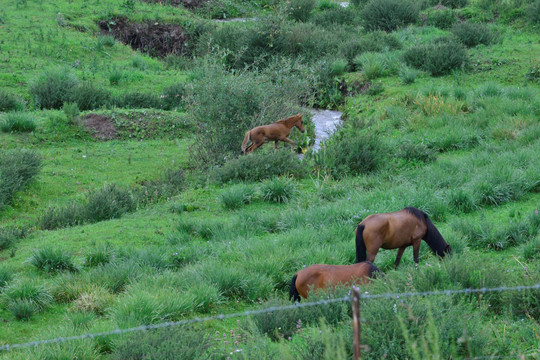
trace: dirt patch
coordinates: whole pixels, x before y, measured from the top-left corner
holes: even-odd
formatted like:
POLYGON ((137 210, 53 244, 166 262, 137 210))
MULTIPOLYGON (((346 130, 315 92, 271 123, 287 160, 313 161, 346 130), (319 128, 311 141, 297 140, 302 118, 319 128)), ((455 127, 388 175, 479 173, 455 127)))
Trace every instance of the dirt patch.
POLYGON ((179 25, 171 24, 161 24, 157 22, 135 23, 121 17, 117 17, 109 20, 103 20, 99 22, 100 29, 102 34, 111 34, 117 39, 123 43, 130 46, 134 49, 155 57, 163 57, 170 54, 177 55, 183 55, 187 50, 186 44, 188 40, 188 36, 179 25))
POLYGON ((117 131, 113 122, 111 119, 105 116, 96 114, 88 114, 83 120, 84 127, 89 130, 94 138, 101 140, 109 140, 117 138, 117 131))
POLYGON ((193 8, 197 8, 201 7, 204 3, 208 1, 209 0, 141 0, 141 1, 149 3, 158 3, 162 5, 179 6, 183 6, 183 7, 192 9, 193 8))

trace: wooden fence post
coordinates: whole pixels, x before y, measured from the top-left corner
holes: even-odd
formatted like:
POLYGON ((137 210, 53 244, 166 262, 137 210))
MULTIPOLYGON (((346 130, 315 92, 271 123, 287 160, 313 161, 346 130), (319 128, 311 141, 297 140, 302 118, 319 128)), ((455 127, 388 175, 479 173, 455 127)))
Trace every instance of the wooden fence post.
POLYGON ((352 286, 352 300, 353 322, 353 335, 354 357, 355 360, 361 359, 361 333, 360 310, 360 294, 359 287, 352 286))

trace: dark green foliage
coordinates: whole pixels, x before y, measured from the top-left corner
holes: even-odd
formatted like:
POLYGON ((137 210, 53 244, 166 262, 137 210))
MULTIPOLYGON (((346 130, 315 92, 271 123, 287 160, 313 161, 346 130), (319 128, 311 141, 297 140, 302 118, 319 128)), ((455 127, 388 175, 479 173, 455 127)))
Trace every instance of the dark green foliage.
POLYGON ((158 179, 142 182, 142 187, 134 191, 134 197, 138 200, 139 205, 143 205, 171 197, 180 193, 184 188, 186 179, 184 170, 180 168, 176 169, 170 168, 164 171, 158 179))
POLYGON ((433 76, 440 76, 448 74, 453 70, 459 69, 464 67, 469 59, 465 47, 449 38, 445 39, 444 38, 429 44, 423 45, 417 45, 405 51, 403 55, 405 63, 410 66, 427 71, 433 76))
POLYGON ((26 236, 27 230, 14 227, 2 227, 0 230, 0 251, 5 250, 10 248, 18 241, 26 236))
POLYGON ((307 21, 310 16, 311 12, 315 7, 317 0, 291 0, 287 2, 286 11, 289 17, 294 20, 298 21, 303 22, 307 21))
POLYGON ((366 30, 371 31, 377 30, 392 31, 397 29, 405 25, 416 22, 419 14, 419 9, 416 4, 416 3, 410 0, 372 0, 362 9, 361 16, 366 30))
POLYGON ((39 172, 41 168, 41 157, 32 151, 20 150, 4 151, 0 153, 0 210, 5 206, 12 204, 14 194, 18 191, 23 189, 39 172))
MULTIPOLYGON (((321 306, 305 307, 297 307, 281 311, 264 313, 253 316, 253 321, 257 328, 262 334, 266 334, 273 340, 278 341, 281 339, 286 339, 293 335, 306 326, 319 324, 322 318, 327 323, 331 325, 336 325, 342 321, 350 319, 350 302, 336 302, 329 304, 325 304, 321 306)), ((338 298, 346 295, 349 289, 344 287, 337 287, 335 291, 320 291, 317 293, 310 293, 309 302, 315 302, 319 300, 337 297, 338 298)), ((278 306, 290 305, 290 302, 280 299, 272 299, 264 303, 264 308, 278 306)))
POLYGON ((450 9, 443 9, 441 10, 437 10, 431 11, 427 13, 426 24, 432 26, 442 29, 447 29, 451 27, 456 23, 457 19, 456 14, 450 9))
POLYGON ((451 31, 456 37, 462 43, 469 48, 474 47, 480 44, 488 45, 496 40, 497 35, 491 31, 488 27, 482 24, 473 23, 469 22, 460 22, 452 27, 451 31))
POLYGON ((306 164, 299 160, 296 154, 292 153, 289 149, 279 150, 268 153, 262 151, 256 152, 227 161, 223 166, 214 170, 213 175, 216 180, 221 183, 225 183, 231 181, 258 181, 276 176, 285 176, 292 175, 297 178, 301 178, 307 174, 307 169, 306 164))
POLYGON ((69 101, 72 94, 79 84, 79 81, 73 73, 67 67, 59 67, 49 69, 40 74, 30 85, 29 92, 33 96, 36 107, 48 109, 57 109, 61 108, 64 102, 69 101))
POLYGON ((239 209, 242 205, 251 203, 254 193, 254 188, 246 185, 241 184, 229 188, 221 193, 220 198, 222 204, 224 208, 229 209, 239 209))
POLYGON ((20 111, 24 110, 25 104, 21 98, 2 89, 0 89, 0 111, 6 112, 13 111, 20 111))
POLYGON ((19 112, 10 112, 3 115, 3 116, 0 122, 0 129, 4 132, 30 132, 35 130, 36 126, 33 115, 29 113, 19 112))
MULTIPOLYGON (((187 360, 221 358, 219 357, 214 357, 207 353, 211 347, 215 346, 215 340, 210 336, 208 331, 204 329, 199 329, 183 326, 164 329, 155 330, 132 336, 125 336, 117 341, 112 358, 121 360, 128 359, 144 359, 153 360, 178 358, 181 353, 181 358, 187 360)), ((225 352, 221 355, 225 356, 225 352)))
POLYGON ((89 222, 95 222, 117 218, 128 212, 135 210, 136 204, 130 192, 113 184, 105 186, 99 190, 90 192, 84 207, 84 219, 89 222))
POLYGON ((101 87, 96 86, 91 82, 88 81, 74 88, 69 97, 69 101, 77 103, 80 110, 84 111, 91 110, 103 107, 110 102, 111 95, 108 91, 101 87))
POLYGON ((297 187, 293 180, 289 178, 285 177, 275 178, 267 180, 261 185, 261 190, 263 198, 266 201, 280 203, 286 203, 290 201, 298 192, 297 187))
POLYGON ((62 110, 64 113, 66 117, 68 124, 69 124, 73 125, 78 123, 80 112, 80 110, 77 104, 78 103, 64 103, 62 110))
POLYGON ((399 158, 403 159, 408 162, 414 162, 419 161, 425 163, 435 161, 436 155, 434 151, 426 146, 426 144, 422 143, 403 142, 397 147, 395 155, 399 158))
POLYGON ((185 85, 182 83, 178 83, 168 87, 164 89, 162 102, 164 110, 172 110, 177 109, 181 110, 185 108, 185 103, 183 99, 183 95, 185 90, 185 85))
POLYGON ((315 14, 311 17, 310 22, 322 27, 329 28, 338 25, 345 25, 354 26, 359 24, 359 20, 355 13, 353 9, 348 7, 346 8, 340 6, 334 7, 315 14))
POLYGON ((354 71, 355 67, 354 59, 359 55, 365 52, 381 52, 398 49, 401 49, 402 45, 395 35, 386 33, 382 31, 375 31, 358 38, 356 37, 346 39, 340 42, 338 51, 348 62, 350 68, 354 71))
POLYGON ((440 0, 440 4, 444 6, 456 9, 457 8, 461 8, 466 6, 468 2, 468 0, 440 0))
POLYGON ((39 218, 39 225, 41 229, 50 230, 78 225, 84 223, 83 208, 79 203, 72 202, 62 206, 53 206, 48 208, 39 218))
POLYGON ((136 91, 132 91, 120 95, 116 97, 113 101, 115 106, 121 108, 154 108, 159 109, 163 107, 161 100, 158 95, 151 93, 144 93, 136 91))
POLYGON ((21 301, 26 301, 34 303, 37 310, 41 310, 50 305, 53 299, 48 290, 41 285, 39 285, 34 281, 26 279, 21 279, 13 282, 4 289, 4 296, 8 303, 8 306, 13 303, 21 301))
POLYGON ((525 76, 527 80, 534 82, 540 83, 540 62, 536 62, 532 64, 531 65, 528 71, 525 76))
POLYGON ((25 321, 30 319, 33 315, 39 311, 39 309, 35 302, 31 300, 22 299, 18 299, 11 301, 8 305, 8 309, 18 321, 25 321))
POLYGON ((35 266, 37 268, 42 271, 45 271, 51 273, 65 271, 78 271, 78 268, 74 264, 70 255, 58 248, 45 247, 35 251, 29 261, 31 265, 35 266))
POLYGON ((456 211, 466 213, 470 212, 477 209, 478 207, 475 202, 474 198, 470 192, 463 189, 457 189, 450 194, 449 203, 456 211))
POLYGON ((99 245, 92 249, 87 253, 83 262, 85 266, 92 267, 108 264, 112 259, 113 252, 111 247, 108 243, 99 245))
POLYGON ((533 24, 540 24, 540 0, 537 0, 528 7, 527 12, 529 21, 533 24))
POLYGON ((337 136, 317 153, 312 155, 316 167, 320 168, 331 173, 334 177, 339 178, 348 175, 356 175, 368 173, 376 170, 381 164, 382 160, 383 147, 376 136, 364 134, 351 134, 337 136))
POLYGON ((2 292, 4 288, 8 285, 13 278, 13 271, 9 268, 1 265, 0 270, 0 293, 2 292))

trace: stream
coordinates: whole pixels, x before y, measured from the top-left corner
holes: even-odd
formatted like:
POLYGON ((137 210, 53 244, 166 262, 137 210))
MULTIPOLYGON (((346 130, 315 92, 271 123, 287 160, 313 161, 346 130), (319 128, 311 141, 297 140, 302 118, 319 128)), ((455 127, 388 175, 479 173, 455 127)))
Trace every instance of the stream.
POLYGON ((338 111, 328 110, 311 110, 313 116, 312 121, 315 126, 315 142, 311 149, 316 152, 320 149, 321 142, 330 136, 336 129, 341 123, 342 112, 338 111))

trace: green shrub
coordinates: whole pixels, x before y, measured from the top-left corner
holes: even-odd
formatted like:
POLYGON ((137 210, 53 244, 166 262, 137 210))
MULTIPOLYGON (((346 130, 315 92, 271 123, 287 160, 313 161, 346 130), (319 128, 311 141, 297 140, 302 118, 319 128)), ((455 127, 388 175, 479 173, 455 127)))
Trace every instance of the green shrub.
POLYGON ((539 24, 540 22, 540 0, 537 0, 532 3, 529 6, 527 10, 528 17, 529 21, 533 24, 539 24))
POLYGON ((173 169, 175 168, 167 168, 158 179, 154 180, 144 181, 141 183, 142 187, 134 191, 134 196, 138 201, 139 205, 145 205, 152 202, 178 195, 183 189, 185 185, 186 178, 184 170, 181 168, 173 169))
POLYGON ((456 14, 450 9, 444 9, 438 10, 431 11, 427 13, 426 24, 432 26, 442 29, 448 29, 456 23, 457 19, 456 14))
POLYGON ((488 45, 496 40, 497 35, 491 31, 488 27, 482 24, 473 23, 469 22, 460 22, 452 27, 451 31, 459 41, 469 48, 474 47, 480 44, 488 45))
POLYGON ((85 111, 100 108, 106 105, 110 102, 111 95, 107 90, 102 87, 96 87, 93 83, 88 81, 74 88, 70 96, 69 97, 69 101, 76 103, 81 111, 85 111))
POLYGON ((406 141, 397 146, 395 155, 399 158, 403 159, 408 162, 414 162, 419 161, 423 163, 428 163, 432 162, 436 160, 436 155, 433 149, 428 148, 425 143, 414 143, 406 141))
POLYGON ((461 8, 466 6, 468 2, 468 0, 440 0, 440 4, 444 6, 456 9, 457 8, 461 8))
POLYGON ((97 246, 86 254, 85 259, 83 262, 85 266, 92 267, 108 264, 112 259, 113 251, 111 247, 108 243, 104 243, 106 244, 101 244, 97 246))
POLYGON ((48 208, 39 218, 38 222, 41 229, 47 230, 51 230, 59 228, 69 227, 78 225, 84 223, 84 216, 83 214, 84 210, 83 205, 75 202, 72 202, 62 206, 53 206, 48 208))
POLYGON ((185 85, 182 83, 178 83, 168 87, 164 89, 162 103, 163 101, 163 108, 166 110, 170 110, 179 109, 181 110, 185 108, 185 103, 183 99, 183 95, 185 90, 185 85))
POLYGON ((448 74, 453 70, 462 68, 467 64, 468 56, 464 47, 460 44, 450 39, 440 39, 433 43, 425 45, 417 45, 405 51, 403 55, 405 63, 410 66, 427 71, 433 76, 439 76, 448 74))
MULTIPOLYGON (((540 238, 535 238, 537 239, 533 239, 526 243, 524 245, 521 252, 524 259, 528 261, 534 260, 540 258, 540 238)), ((0 274, 0 279, 1 277, 1 272, 0 274)))
MULTIPOLYGON (((84 273, 91 282, 104 288, 115 294, 117 294, 125 290, 126 286, 138 279, 143 273, 140 265, 139 265, 129 261, 114 262, 92 268, 88 272, 84 273)), ((114 253, 111 257, 115 258, 114 253)))
POLYGON ((0 153, 0 209, 7 205, 11 205, 16 192, 23 189, 38 174, 41 167, 41 157, 37 154, 31 151, 21 150, 13 150, 9 151, 4 151, 0 153))
POLYGON ((64 102, 69 101, 73 91, 78 87, 79 81, 73 73, 67 67, 59 67, 46 70, 39 75, 30 85, 29 92, 33 96, 36 107, 50 109, 57 109, 61 108, 64 102))
POLYGON ((334 27, 340 25, 345 25, 354 26, 358 25, 359 20, 352 8, 345 8, 340 6, 337 6, 314 14, 309 21, 319 26, 327 28, 334 27))
POLYGON ((143 93, 135 91, 122 94, 118 96, 114 99, 114 106, 121 108, 154 108, 158 109, 162 108, 161 99, 156 95, 152 93, 143 93))
POLYGON ((210 349, 215 346, 215 341, 205 329, 198 329, 193 327, 183 326, 164 329, 160 329, 131 336, 125 336, 118 340, 116 344, 114 353, 111 355, 113 359, 171 359, 176 358, 180 353, 183 359, 190 360, 209 358, 213 357, 209 355, 205 355, 210 349))
POLYGON ((19 240, 26 236, 26 229, 23 229, 15 227, 2 227, 0 230, 0 251, 5 250, 10 248, 19 240))
POLYGON ((295 182, 289 178, 283 177, 277 177, 272 179, 267 180, 261 184, 261 190, 263 198, 265 201, 281 203, 286 203, 296 196, 297 191, 298 193, 297 187, 295 182))
POLYGON ((289 17, 294 20, 298 21, 303 22, 307 21, 310 16, 311 12, 316 6, 316 0, 291 0, 287 2, 286 11, 289 17))
POLYGON ((377 137, 363 134, 338 134, 335 138, 324 146, 319 152, 312 155, 316 167, 328 172, 337 179, 348 175, 357 175, 371 172, 377 170, 381 164, 382 160, 383 147, 377 137))
POLYGON ((239 209, 242 205, 251 203, 254 194, 254 188, 251 186, 240 184, 228 188, 220 194, 220 199, 222 204, 225 209, 239 209))
POLYGON ((399 77, 402 83, 407 85, 410 84, 414 83, 416 79, 418 76, 418 71, 414 69, 405 66, 400 69, 399 73, 399 77))
POLYGON ((222 167, 217 168, 213 171, 214 177, 219 183, 225 183, 231 181, 258 181, 276 176, 285 176, 292 175, 297 178, 301 178, 307 174, 307 169, 306 164, 298 159, 297 155, 293 153, 288 149, 274 151, 267 153, 260 151, 227 161, 222 167))
POLYGON ((468 213, 477 209, 477 206, 474 198, 470 192, 463 189, 457 189, 451 193, 449 199, 449 203, 452 207, 454 209, 459 212, 468 213))
POLYGON ((78 118, 80 114, 80 111, 78 106, 77 103, 64 103, 62 110, 66 116, 68 123, 69 124, 73 125, 78 124, 78 118))
POLYGON ((25 106, 24 102, 21 98, 2 89, 0 89, 0 112, 19 111, 23 111, 25 106))
POLYGON ((26 301, 34 303, 40 311, 42 310, 50 305, 52 301, 52 297, 47 289, 40 285, 39 285, 34 281, 26 279, 22 279, 14 282, 7 286, 4 290, 4 294, 3 294, 8 302, 8 307, 12 303, 18 301, 26 301))
POLYGON ((359 56, 354 60, 358 68, 361 68, 369 81, 377 78, 396 74, 399 70, 400 63, 396 55, 387 53, 378 53, 366 52, 359 56))
POLYGON ((416 4, 416 3, 410 0, 372 0, 362 9, 361 16, 366 30, 371 31, 378 30, 389 31, 393 31, 405 25, 416 22, 419 14, 419 9, 416 4))
POLYGON ((13 278, 13 272, 10 268, 3 266, 1 267, 0 268, 0 293, 3 291, 6 286, 10 283, 13 278))
POLYGON ((135 210, 136 204, 131 194, 128 190, 123 189, 114 184, 104 185, 103 189, 92 191, 89 193, 83 209, 83 219, 89 222, 97 222, 121 217, 125 213, 135 210))
POLYGON ((58 248, 45 247, 35 251, 31 257, 29 263, 34 266, 38 269, 42 271, 46 271, 50 273, 56 272, 67 271, 78 271, 78 268, 74 264, 70 255, 58 248))
POLYGON ((113 68, 109 74, 109 77, 108 77, 110 85, 112 86, 119 85, 121 81, 125 76, 123 71, 117 68, 113 68))
POLYGON ((540 62, 537 61, 531 65, 528 71, 525 76, 527 80, 534 82, 540 83, 540 62))
POLYGON ((39 308, 34 301, 25 299, 18 299, 9 302, 8 309, 14 316, 17 320, 21 321, 25 321, 30 319, 33 315, 39 312, 39 308))
POLYGON ((3 115, 0 125, 0 129, 4 132, 30 132, 35 130, 36 126, 33 115, 29 113, 19 112, 10 112, 3 115))

